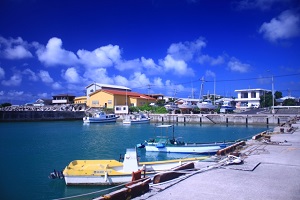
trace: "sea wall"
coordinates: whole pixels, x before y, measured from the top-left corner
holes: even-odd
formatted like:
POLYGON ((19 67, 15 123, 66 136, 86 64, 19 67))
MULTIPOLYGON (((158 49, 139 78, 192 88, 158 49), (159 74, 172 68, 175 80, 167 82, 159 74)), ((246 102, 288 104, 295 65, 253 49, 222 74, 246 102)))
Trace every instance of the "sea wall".
POLYGON ((5 121, 52 121, 59 120, 80 120, 84 117, 85 113, 84 111, 0 111, 0 121, 4 122, 5 121))
POLYGON ((151 122, 158 123, 183 123, 206 124, 243 124, 266 125, 270 124, 274 125, 278 125, 286 122, 290 120, 295 115, 275 115, 271 114, 261 115, 256 114, 252 115, 234 114, 183 114, 185 115, 179 114, 150 114, 151 122))

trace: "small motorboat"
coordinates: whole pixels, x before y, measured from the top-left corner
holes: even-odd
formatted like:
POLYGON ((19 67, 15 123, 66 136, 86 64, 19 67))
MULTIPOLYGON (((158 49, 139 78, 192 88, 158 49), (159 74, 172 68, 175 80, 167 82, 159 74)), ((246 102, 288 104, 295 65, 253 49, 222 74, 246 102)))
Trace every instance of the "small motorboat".
POLYGON ((216 153, 217 151, 222 149, 230 145, 234 144, 234 142, 223 142, 201 143, 189 143, 182 141, 182 138, 180 137, 175 138, 174 133, 174 125, 160 125, 155 127, 162 130, 157 133, 156 134, 155 138, 136 145, 139 148, 145 148, 147 152, 148 151, 152 152, 156 152, 179 153, 186 153, 201 154, 205 154, 216 153), (169 130, 167 129, 172 128, 172 136, 170 136, 169 130))
POLYGON ((149 123, 151 118, 147 116, 143 113, 139 113, 137 114, 132 115, 134 116, 130 115, 126 116, 124 120, 123 119, 123 124, 134 124, 149 123))
POLYGON ((83 122, 86 123, 103 123, 112 122, 116 122, 116 120, 120 117, 113 114, 107 114, 103 111, 99 111, 101 112, 97 112, 93 114, 91 115, 93 116, 86 116, 83 118, 83 122))

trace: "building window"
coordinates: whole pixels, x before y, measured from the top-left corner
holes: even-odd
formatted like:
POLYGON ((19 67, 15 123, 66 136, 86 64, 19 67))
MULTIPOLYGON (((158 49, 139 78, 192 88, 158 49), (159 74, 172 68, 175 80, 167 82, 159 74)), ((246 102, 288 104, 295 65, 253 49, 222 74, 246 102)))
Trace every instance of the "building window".
POLYGON ((112 104, 112 100, 108 100, 108 104, 112 104))
POLYGON ((256 98, 256 92, 251 92, 251 98, 256 98))
POLYGON ((93 102, 92 100, 92 105, 99 105, 99 101, 98 100, 94 100, 93 102))
POLYGON ((241 98, 248 98, 248 92, 242 92, 241 94, 241 98))

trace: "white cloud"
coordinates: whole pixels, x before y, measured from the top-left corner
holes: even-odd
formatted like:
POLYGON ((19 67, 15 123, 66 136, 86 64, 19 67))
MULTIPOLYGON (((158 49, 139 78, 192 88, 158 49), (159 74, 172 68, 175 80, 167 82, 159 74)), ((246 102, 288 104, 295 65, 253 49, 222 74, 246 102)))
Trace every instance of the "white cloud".
POLYGON ((11 76, 9 80, 2 80, 2 85, 7 86, 18 86, 20 85, 22 81, 22 77, 20 73, 18 72, 17 72, 12 76, 11 76))
POLYGON ((195 41, 191 42, 187 41, 183 43, 182 42, 178 43, 171 44, 167 51, 169 55, 178 60, 182 60, 187 61, 192 59, 195 55, 196 54, 201 52, 202 48, 203 48, 207 45, 206 44, 203 37, 202 39, 201 37, 195 41))
POLYGON ((78 49, 77 54, 80 59, 80 62, 86 66, 87 67, 109 67, 113 65, 115 63, 119 61, 121 56, 121 52, 118 45, 112 46, 114 45, 108 45, 106 46, 105 46, 98 48, 91 52, 86 50, 79 50, 78 49))
POLYGON ((62 40, 58 38, 54 37, 53 36, 48 42, 45 48, 39 48, 37 51, 38 59, 43 63, 48 66, 63 65, 73 65, 78 63, 78 59, 74 53, 70 51, 64 50, 62 47, 62 40))
POLYGON ((81 79, 78 73, 75 68, 71 67, 73 68, 69 68, 64 72, 63 77, 66 81, 67 79, 67 82, 72 83, 78 83, 81 79))
POLYGON ((113 84, 113 79, 108 76, 106 68, 96 68, 98 69, 89 70, 84 73, 84 78, 88 79, 87 80, 87 81, 94 82, 102 83, 107 84, 113 84))
POLYGON ((135 72, 130 78, 130 85, 132 85, 138 88, 139 87, 147 87, 147 85, 151 85, 151 83, 149 79, 150 78, 147 78, 145 74, 143 74, 140 72, 135 72))
POLYGON ((151 75, 160 74, 161 74, 163 69, 162 68, 161 66, 155 64, 154 60, 150 58, 151 59, 147 59, 143 57, 141 59, 141 63, 144 69, 145 67, 147 74, 151 75))
POLYGON ((216 77, 215 73, 210 70, 206 70, 205 75, 207 77, 211 77, 215 78, 216 77))
POLYGON ((20 37, 19 37, 16 39, 11 39, 13 38, 7 39, 3 37, 0 37, 0 53, 4 58, 9 59, 20 59, 29 58, 33 57, 33 56, 29 50, 28 50, 30 46, 27 42, 23 41, 24 40, 20 37))
MULTIPOLYGON (((237 4, 236 5, 238 9, 242 10, 249 9, 253 9, 268 10, 272 8, 272 6, 276 3, 283 2, 285 1, 279 0, 239 0, 233 3, 237 4)), ((288 0, 284 0, 286 1, 288 0)))
POLYGON ((52 85, 52 89, 56 90, 60 90, 63 89, 63 88, 60 83, 56 82, 55 81, 52 85))
POLYGON ((242 63, 237 59, 233 57, 228 63, 229 70, 237 72, 244 73, 248 72, 251 66, 248 64, 242 63))
POLYGON ((215 65, 219 65, 224 63, 224 58, 223 56, 219 56, 216 58, 214 58, 208 55, 201 55, 201 57, 200 55, 198 59, 197 59, 200 64, 203 64, 208 63, 213 66, 215 65))
POLYGON ((131 70, 137 71, 141 71, 142 65, 139 59, 135 59, 133 60, 123 61, 116 64, 115 67, 117 69, 120 71, 131 70))
POLYGON ((161 61, 162 66, 163 64, 164 69, 166 72, 170 72, 171 71, 174 75, 181 76, 193 76, 194 74, 193 69, 187 67, 187 65, 185 61, 183 60, 176 60, 172 57, 173 56, 167 55, 164 60, 161 61))
POLYGON ((23 95, 24 93, 24 91, 9 91, 8 94, 8 96, 14 97, 18 97, 23 95))
POLYGON ((46 93, 38 93, 37 96, 39 98, 47 98, 48 96, 48 94, 46 93))
POLYGON ((300 24, 299 26, 300 19, 299 15, 289 10, 283 12, 277 17, 279 18, 273 18, 268 24, 267 22, 263 23, 259 30, 259 33, 263 34, 263 37, 268 40, 272 42, 276 42, 277 40, 286 39, 299 36, 300 34, 300 24))
POLYGON ((5 72, 3 68, 1 66, 0 69, 0 79, 3 79, 5 76, 5 72))
POLYGON ((52 83, 53 81, 53 80, 50 76, 48 71, 42 70, 40 70, 40 72, 38 74, 39 77, 41 78, 42 82, 47 83, 52 83))
POLYGON ((22 73, 26 75, 29 75, 29 80, 36 81, 38 81, 39 78, 38 77, 32 70, 27 68, 28 69, 25 69, 22 73))
POLYGON ((129 87, 129 81, 124 77, 119 75, 115 77, 114 76, 114 81, 116 85, 126 86, 129 87))

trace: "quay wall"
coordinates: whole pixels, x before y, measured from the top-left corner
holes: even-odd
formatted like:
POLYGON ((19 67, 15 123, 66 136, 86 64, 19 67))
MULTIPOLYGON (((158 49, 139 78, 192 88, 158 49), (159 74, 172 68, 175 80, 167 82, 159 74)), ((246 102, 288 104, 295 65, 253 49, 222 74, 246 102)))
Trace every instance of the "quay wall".
MULTIPOLYGON (((276 115, 270 114, 260 115, 256 114, 252 115, 234 114, 150 114, 152 124, 153 123, 183 123, 206 124, 240 124, 245 125, 249 124, 258 125, 278 125, 286 122, 295 116, 293 115, 276 115)), ((0 122, 9 121, 37 121, 72 120, 81 120, 85 115, 85 111, 0 111, 0 122)), ((121 117, 118 121, 122 120, 121 117)))
POLYGON ((183 123, 206 124, 241 124, 266 125, 270 124, 271 125, 278 125, 286 122, 290 120, 290 119, 295 116, 291 115, 277 115, 269 114, 261 115, 253 114, 255 115, 232 114, 183 114, 185 115, 179 114, 150 114, 151 122, 156 123, 183 123))
POLYGON ((0 111, 0 121, 4 122, 13 121, 47 121, 66 120, 81 120, 85 116, 85 112, 83 111, 0 111))

